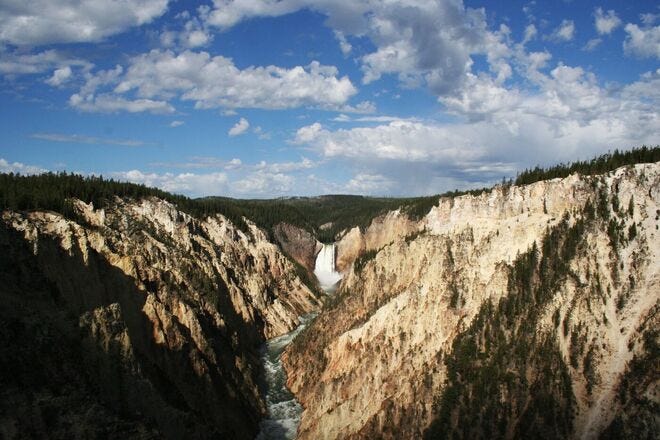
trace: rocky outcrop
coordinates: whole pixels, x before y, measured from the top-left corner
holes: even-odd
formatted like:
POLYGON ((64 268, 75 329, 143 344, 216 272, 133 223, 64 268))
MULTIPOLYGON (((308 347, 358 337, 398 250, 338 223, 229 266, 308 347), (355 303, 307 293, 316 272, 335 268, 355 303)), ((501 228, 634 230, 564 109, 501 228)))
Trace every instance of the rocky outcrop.
POLYGON ((286 223, 279 223, 273 228, 274 238, 284 252, 296 261, 311 273, 314 271, 316 257, 322 246, 320 242, 309 232, 305 230, 286 223))
POLYGON ((254 438, 265 410, 257 385, 259 366, 257 349, 262 340, 285 333, 298 326, 298 317, 319 307, 317 299, 295 274, 292 263, 251 223, 246 234, 219 215, 198 221, 161 200, 124 201, 117 199, 104 210, 75 201, 75 221, 51 212, 3 212, 0 227, 0 333, 1 351, 0 431, 5 439, 18 436, 62 438, 254 438))
POLYGON ((337 243, 337 256, 336 265, 338 271, 343 272, 350 268, 351 264, 361 255, 366 252, 378 250, 391 243, 402 238, 418 232, 425 227, 423 223, 413 221, 399 210, 395 210, 374 218, 364 232, 357 226, 345 232, 342 237, 337 243))
MULTIPOLYGON (((337 295, 308 329, 293 343, 284 356, 289 386, 305 408, 299 430, 299 439, 377 438, 472 437, 550 437, 594 438, 603 433, 615 435, 658 432, 657 407, 659 400, 657 311, 660 306, 660 235, 657 231, 660 196, 660 163, 622 168, 606 176, 582 177, 577 175, 523 186, 500 186, 481 195, 442 199, 421 222, 399 232, 382 232, 379 251, 350 268, 337 295)), ((358 246, 346 246, 343 255, 356 255, 358 246)), ((366 239, 353 232, 352 243, 366 243, 366 239)))

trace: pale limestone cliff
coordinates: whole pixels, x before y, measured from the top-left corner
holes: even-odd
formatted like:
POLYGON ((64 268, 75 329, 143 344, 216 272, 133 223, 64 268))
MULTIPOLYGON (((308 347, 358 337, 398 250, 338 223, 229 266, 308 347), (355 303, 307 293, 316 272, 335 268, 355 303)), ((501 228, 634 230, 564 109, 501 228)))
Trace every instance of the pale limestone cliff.
POLYGON ((337 256, 336 265, 338 271, 343 272, 350 268, 351 264, 362 254, 367 251, 378 250, 394 241, 419 231, 424 227, 423 223, 411 221, 408 217, 399 210, 395 210, 374 218, 365 231, 361 231, 359 227, 355 227, 345 232, 342 237, 337 243, 337 256))
POLYGON ((2 339, 24 339, 24 348, 17 352, 5 346, 3 369, 30 362, 23 385, 16 389, 13 381, 5 386, 0 430, 8 439, 32 426, 36 438, 52 430, 54 437, 71 438, 79 436, 121 438, 127 436, 181 438, 253 438, 265 409, 256 384, 259 367, 257 349, 262 340, 288 332, 298 325, 298 317, 316 309, 320 303, 297 276, 292 263, 251 223, 246 234, 219 215, 198 221, 160 199, 150 198, 138 202, 116 200, 105 209, 97 209, 78 201, 76 222, 51 212, 2 212, 2 300, 6 307, 0 314, 10 333, 1 332, 2 339), (53 376, 42 382, 39 375, 53 376))
MULTIPOLYGON (((657 371, 634 371, 631 359, 646 359, 650 337, 657 344, 657 333, 652 334, 660 298, 660 239, 658 228, 660 193, 660 164, 649 164, 623 168, 604 177, 572 176, 519 187, 499 187, 481 195, 444 199, 417 225, 381 234, 380 251, 358 271, 352 269, 346 275, 337 297, 287 352, 284 359, 290 387, 305 408, 299 430, 301 439, 376 438, 420 438, 431 422, 438 417, 436 404, 448 383, 447 362, 459 354, 452 352, 454 340, 466 332, 487 302, 496 306, 513 291, 513 264, 536 243, 539 249, 549 231, 579 231, 578 238, 561 238, 561 243, 577 242, 575 252, 567 257, 568 275, 560 277, 552 287, 550 301, 540 302, 527 345, 535 346, 532 337, 549 341, 561 368, 570 377, 569 395, 555 405, 567 411, 559 431, 573 438, 593 438, 613 426, 638 418, 648 433, 658 432, 657 414, 647 411, 659 402, 657 371), (621 398, 621 388, 644 390, 648 404, 621 398)), ((355 255, 367 247, 363 236, 353 231, 345 236, 344 255, 355 255)), ((521 436, 522 418, 505 419, 503 437, 521 436)), ((527 418, 525 399, 533 399, 533 392, 512 397, 501 393, 495 398, 513 402, 527 418)), ((477 425, 454 410, 449 427, 477 425)), ((543 373, 531 366, 522 375, 541 387, 543 373)), ((541 275, 532 284, 543 283, 541 275)))

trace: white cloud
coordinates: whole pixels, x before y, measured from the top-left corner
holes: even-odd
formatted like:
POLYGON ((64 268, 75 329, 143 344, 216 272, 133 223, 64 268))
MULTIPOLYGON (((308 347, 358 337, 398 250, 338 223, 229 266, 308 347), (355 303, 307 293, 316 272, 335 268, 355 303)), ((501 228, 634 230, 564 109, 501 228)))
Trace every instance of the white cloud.
POLYGON ((345 191, 350 193, 363 194, 387 193, 387 191, 395 185, 394 181, 378 174, 361 173, 356 175, 350 180, 349 180, 345 186, 345 191))
POLYGON ((250 125, 248 121, 244 118, 241 118, 228 132, 229 137, 230 136, 237 136, 245 133, 248 129, 250 125))
POLYGON ((618 89, 601 87, 595 76, 581 68, 559 64, 546 74, 532 68, 547 62, 547 58, 529 55, 520 68, 524 73, 528 69, 535 87, 531 90, 507 89, 486 75, 470 75, 459 97, 440 99, 449 110, 464 121, 446 123, 398 120, 374 126, 332 129, 316 123, 301 127, 292 141, 317 152, 323 157, 340 160, 350 167, 359 167, 364 174, 379 175, 397 182, 397 189, 403 193, 429 193, 453 188, 447 185, 466 186, 489 183, 525 167, 590 157, 614 148, 657 143, 657 134, 660 130, 660 70, 643 75, 640 80, 618 89))
POLYGON ((334 33, 339 43, 341 52, 346 56, 352 51, 352 45, 347 41, 346 37, 343 32, 339 31, 335 31, 334 33))
POLYGON ((598 47, 602 42, 602 38, 593 38, 588 41, 583 48, 583 50, 587 51, 591 51, 598 47))
POLYGON ((623 44, 625 55, 633 55, 642 58, 650 58, 654 57, 660 59, 660 26, 648 27, 641 28, 634 24, 629 23, 624 28, 625 32, 628 34, 623 44))
POLYGON ((602 35, 609 34, 615 29, 621 25, 621 21, 616 14, 614 10, 610 10, 606 13, 599 7, 594 11, 595 20, 594 24, 598 34, 602 35))
POLYGON ((50 78, 45 81, 48 84, 54 87, 58 87, 69 81, 71 79, 72 73, 70 66, 65 66, 55 70, 50 78))
POLYGON ((394 116, 388 116, 384 115, 378 116, 371 116, 357 117, 353 118, 345 114, 341 114, 331 120, 338 122, 349 122, 353 123, 360 122, 386 123, 396 121, 415 121, 415 118, 402 118, 394 116))
POLYGON ((174 107, 167 102, 147 99, 127 99, 109 94, 93 95, 82 96, 79 94, 73 94, 69 100, 69 104, 73 107, 83 111, 90 112, 113 113, 124 111, 131 113, 135 113, 148 112, 156 114, 174 113, 174 107))
MULTIPOLYGON (((299 66, 289 69, 272 66, 238 69, 230 59, 220 56, 212 57, 208 52, 197 52, 186 50, 177 54, 171 51, 152 50, 148 53, 133 57, 125 70, 121 67, 87 76, 87 81, 79 93, 73 96, 69 102, 76 107, 100 111, 121 108, 130 109, 130 102, 135 109, 142 103, 145 111, 168 113, 175 109, 167 101, 176 98, 195 102, 195 107, 203 109, 221 107, 227 110, 238 108, 282 109, 308 106, 327 109, 346 108, 348 99, 357 92, 347 76, 339 78, 337 69, 332 66, 325 66, 315 61, 304 67, 299 66), (103 87, 106 91, 97 97, 95 91, 103 87), (126 98, 133 93, 138 99, 126 98), (102 95, 105 102, 97 102, 102 95)), ((373 104, 363 109, 360 103, 354 111, 367 111, 372 109, 373 104)))
POLYGON ((115 0, 110 2, 103 0, 8 0, 0 3, 0 41, 18 45, 33 45, 78 42, 94 42, 132 27, 147 23, 163 14, 167 8, 168 0, 115 0))
POLYGON ((253 17, 279 16, 307 8, 323 13, 328 17, 326 24, 334 30, 343 51, 347 53, 349 46, 342 46, 342 38, 349 36, 368 37, 376 47, 374 52, 366 54, 360 59, 364 75, 363 82, 368 83, 378 80, 382 75, 396 74, 401 82, 409 86, 426 84, 436 93, 441 95, 450 93, 460 85, 471 65, 470 53, 486 53, 485 40, 487 33, 484 9, 465 8, 462 2, 450 0, 419 2, 396 0, 385 2, 376 2, 344 0, 290 0, 255 2, 235 2, 227 0, 214 0, 214 8, 207 17, 208 24, 226 29, 243 20, 253 17))
POLYGON ((650 26, 654 24, 656 20, 660 17, 660 14, 646 13, 642 14, 640 14, 640 19, 644 25, 650 26))
POLYGON ((138 170, 132 170, 124 172, 118 172, 110 173, 111 177, 121 180, 160 188, 166 191, 177 193, 183 193, 192 196, 197 196, 222 195, 226 193, 227 177, 226 173, 220 172, 203 174, 187 173, 173 174, 175 173, 148 173, 138 170))
POLYGON ((536 27, 534 24, 530 24, 526 26, 523 39, 522 44, 525 44, 535 38, 538 32, 536 27))
POLYGON ((225 169, 230 170, 234 170, 239 168, 242 166, 242 162, 241 160, 237 158, 233 158, 225 165, 225 169))
POLYGON ((340 157, 364 160, 386 160, 416 162, 432 161, 437 162, 443 161, 454 162, 465 159, 476 158, 482 154, 481 147, 475 149, 460 135, 447 126, 433 125, 401 120, 374 127, 361 127, 331 131, 324 128, 321 124, 317 123, 299 129, 294 140, 296 144, 306 144, 312 146, 325 157, 340 157))
POLYGON ((550 36, 549 39, 559 42, 565 42, 570 41, 574 38, 575 32, 575 23, 571 20, 563 20, 560 25, 556 28, 550 36))
POLYGON ((55 50, 47 50, 35 54, 11 52, 3 52, 0 61, 0 73, 8 75, 21 75, 42 73, 53 69, 70 68, 73 66, 80 67, 86 70, 92 67, 91 63, 78 59, 70 58, 55 50))
POLYGON ((284 173, 288 173, 298 171, 305 170, 317 167, 320 164, 309 159, 304 157, 298 162, 291 162, 269 163, 262 161, 255 165, 255 169, 259 171, 264 171, 273 174, 284 173))
POLYGON ((35 139, 50 141, 53 142, 68 143, 97 144, 113 145, 134 147, 147 145, 142 141, 127 139, 120 139, 102 138, 84 135, 74 134, 48 133, 34 133, 29 136, 35 139))
POLYGON ((231 189, 232 193, 242 196, 248 195, 251 196, 260 196, 267 195, 269 196, 287 194, 293 190, 295 180, 292 176, 282 173, 273 173, 266 171, 257 171, 231 183, 231 189))
POLYGON ((40 167, 31 165, 27 165, 19 162, 9 162, 3 158, 0 158, 0 173, 19 173, 24 175, 37 174, 43 173, 48 171, 40 167))
MULTIPOLYGON (((192 48, 206 46, 213 41, 213 34, 196 18, 186 21, 181 31, 167 30, 163 31, 160 36, 160 41, 163 46, 167 48, 171 47, 192 48)), ((186 18, 190 15, 189 14, 185 14, 186 18)))
POLYGON ((170 127, 174 127, 173 128, 181 126, 185 124, 185 122, 180 120, 175 120, 170 123, 170 127))
POLYGON ((183 162, 155 162, 149 163, 149 166, 163 168, 188 169, 213 169, 234 170, 242 167, 242 163, 240 159, 234 158, 228 161, 224 159, 215 157, 194 156, 183 162))

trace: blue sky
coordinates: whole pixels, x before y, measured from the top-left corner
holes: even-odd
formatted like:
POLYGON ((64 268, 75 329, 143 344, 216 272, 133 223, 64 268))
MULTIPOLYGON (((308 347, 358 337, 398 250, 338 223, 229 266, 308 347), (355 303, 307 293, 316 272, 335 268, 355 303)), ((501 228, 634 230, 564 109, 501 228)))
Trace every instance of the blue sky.
POLYGON ((612 149, 657 144, 660 131, 660 8, 656 1, 494 1, 420 0, 363 1, 353 0, 216 0, 212 1, 124 0, 2 0, 0 10, 0 171, 30 173, 59 169, 143 183, 192 196, 219 195, 255 198, 336 193, 380 195, 423 195, 492 184, 529 166, 588 158, 612 149))

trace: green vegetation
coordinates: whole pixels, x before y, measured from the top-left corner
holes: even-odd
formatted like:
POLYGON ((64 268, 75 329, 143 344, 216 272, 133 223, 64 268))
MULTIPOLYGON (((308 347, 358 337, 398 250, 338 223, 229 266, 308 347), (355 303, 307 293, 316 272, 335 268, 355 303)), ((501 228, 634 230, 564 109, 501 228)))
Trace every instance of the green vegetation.
POLYGON ((602 174, 622 166, 640 163, 650 163, 660 161, 660 146, 651 147, 644 146, 627 151, 622 151, 616 150, 612 153, 607 153, 587 161, 578 161, 573 163, 567 164, 562 163, 548 168, 543 168, 538 166, 533 169, 526 170, 519 174, 515 181, 515 185, 522 185, 555 178, 563 178, 575 173, 586 175, 602 174))
POLYGON ((354 262, 354 268, 355 272, 360 272, 369 261, 373 260, 379 251, 380 250, 369 250, 360 255, 354 262))
POLYGON ((628 348, 632 350, 637 345, 633 358, 628 364, 617 389, 617 399, 622 409, 618 412, 614 419, 601 435, 601 439, 655 439, 658 435, 658 427, 657 416, 660 411, 660 407, 649 391, 650 384, 658 379, 658 366, 660 362, 660 304, 657 304, 650 310, 645 321, 636 331, 641 335, 636 338, 636 345, 633 340, 628 348))
POLYGON ((181 210, 195 217, 200 218, 220 213, 246 233, 248 229, 243 217, 247 218, 270 233, 277 223, 286 222, 310 231, 322 242, 332 242, 337 233, 344 229, 356 226, 366 228, 374 217, 403 206, 411 205, 422 198, 379 198, 344 195, 334 195, 306 198, 287 198, 267 200, 249 200, 220 197, 210 197, 194 199, 138 184, 120 182, 100 176, 85 177, 67 173, 49 173, 27 176, 12 173, 0 175, 0 208, 22 211, 37 210, 52 210, 75 220, 75 214, 69 199, 76 198, 99 207, 107 206, 114 197, 140 199, 147 197, 157 197, 174 204, 181 210))
MULTIPOLYGON (((535 243, 531 249, 517 258, 510 269, 508 294, 496 305, 487 299, 468 329, 455 339, 451 353, 444 358, 447 369, 447 382, 435 405, 436 417, 426 433, 426 438, 500 438, 510 436, 517 438, 567 438, 572 430, 574 398, 569 373, 556 342, 556 329, 542 334, 537 331, 538 322, 561 282, 570 275, 569 264, 580 248, 586 226, 584 219, 572 223, 566 215, 562 222, 546 233, 539 250, 535 243)), ((559 314, 553 319, 558 326, 559 314)), ((591 374, 588 366, 585 374, 591 374)))
MULTIPOLYGON (((478 195, 490 189, 484 188, 461 191, 455 190, 431 196, 407 198, 391 198, 344 195, 330 195, 315 197, 301 197, 260 200, 235 199, 224 197, 210 197, 194 199, 137 184, 116 181, 98 176, 87 177, 66 173, 50 173, 28 176, 10 173, 0 175, 0 209, 21 210, 53 210, 75 220, 75 214, 68 199, 76 198, 99 207, 106 206, 114 197, 138 199, 149 197, 158 197, 177 205, 178 209, 198 218, 221 213, 245 233, 248 229, 243 217, 249 219, 271 234, 273 227, 282 221, 309 231, 322 242, 332 242, 342 230, 356 226, 365 229, 375 217, 399 208, 413 220, 421 219, 443 197, 451 198, 467 194, 478 195)), ((590 161, 559 165, 546 169, 537 167, 523 172, 516 179, 515 184, 526 184, 540 180, 566 176, 572 173, 594 174, 609 171, 619 166, 636 163, 660 161, 660 146, 651 148, 645 146, 629 151, 602 155, 590 161)), ((605 203, 614 203, 619 210, 618 200, 608 201, 605 193, 603 204, 598 203, 598 210, 609 210, 605 203)), ((504 180, 502 185, 509 186, 512 182, 504 180)), ((635 209, 631 202, 629 212, 635 209)))

